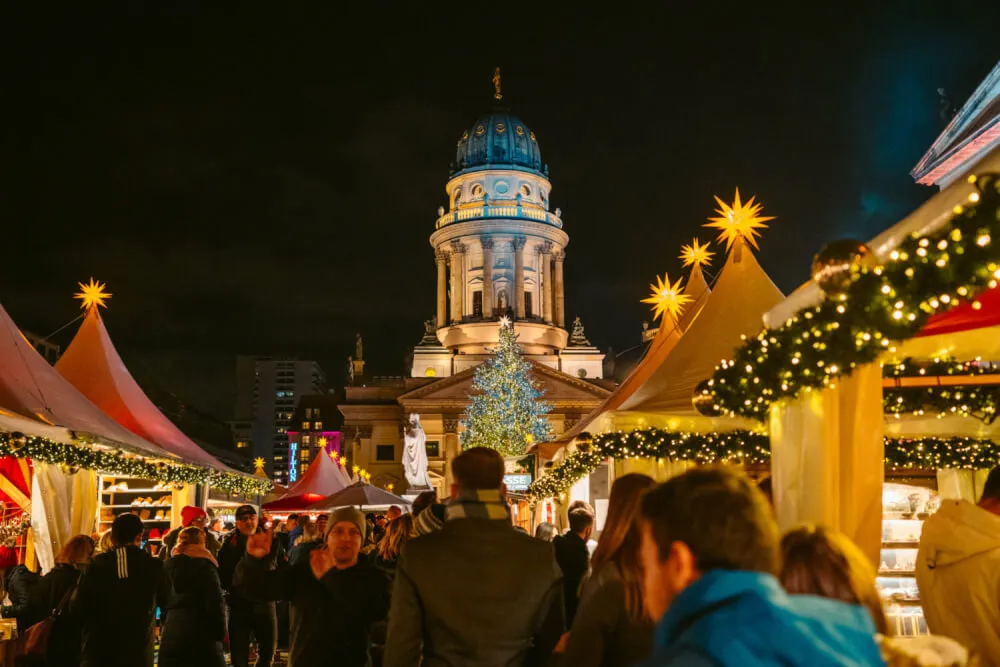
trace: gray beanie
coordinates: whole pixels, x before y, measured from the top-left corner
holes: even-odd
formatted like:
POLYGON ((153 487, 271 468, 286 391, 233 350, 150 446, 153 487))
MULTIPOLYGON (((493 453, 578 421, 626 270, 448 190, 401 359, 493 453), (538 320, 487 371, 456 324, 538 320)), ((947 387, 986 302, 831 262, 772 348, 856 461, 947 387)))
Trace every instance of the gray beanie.
POLYGON ((330 513, 329 520, 329 525, 331 530, 338 522, 350 522, 355 524, 358 528, 361 534, 362 542, 366 538, 367 522, 363 513, 359 510, 352 507, 343 507, 334 510, 330 513))

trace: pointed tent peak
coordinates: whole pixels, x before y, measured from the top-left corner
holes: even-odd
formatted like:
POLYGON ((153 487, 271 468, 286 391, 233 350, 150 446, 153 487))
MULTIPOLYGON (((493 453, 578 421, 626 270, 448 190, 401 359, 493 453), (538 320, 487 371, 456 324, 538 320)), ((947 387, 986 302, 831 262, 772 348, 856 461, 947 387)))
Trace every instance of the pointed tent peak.
POLYGON ((667 322, 667 316, 675 322, 686 304, 691 301, 691 297, 685 293, 685 289, 681 286, 682 278, 672 283, 667 273, 661 278, 657 275, 656 282, 650 284, 651 295, 640 302, 651 304, 654 314, 654 318, 664 316, 661 320, 661 327, 667 322))
POLYGON ((769 227, 765 223, 774 219, 774 216, 760 216, 763 205, 755 202, 755 195, 743 204, 737 187, 733 204, 729 205, 717 196, 713 196, 718 206, 715 211, 718 217, 710 217, 705 227, 720 230, 717 240, 721 245, 724 241, 728 252, 740 238, 755 249, 759 249, 757 242, 760 230, 769 227))
POLYGON ((683 262, 684 267, 692 266, 696 268, 710 263, 715 253, 709 250, 709 243, 700 244, 698 237, 693 239, 691 245, 682 245, 680 258, 683 262))
POLYGON ((186 461, 218 470, 229 471, 230 469, 197 445, 161 412, 134 380, 114 346, 96 307, 92 307, 71 342, 54 367, 58 373, 109 417, 129 431, 186 461))
POLYGON ((289 487, 284 495, 264 506, 265 510, 283 510, 303 509, 320 500, 349 486, 352 482, 343 469, 335 460, 332 455, 337 453, 333 451, 328 455, 318 455, 298 480, 289 487))
POLYGON ((680 329, 685 332, 701 311, 712 291, 706 280, 699 264, 694 264, 685 285, 685 293, 693 299, 685 308, 678 323, 680 329))
POLYGON ((91 277, 89 283, 78 283, 80 291, 73 296, 81 301, 81 308, 89 313, 96 310, 100 307, 107 307, 107 302, 113 295, 106 291, 107 283, 100 282, 91 277))

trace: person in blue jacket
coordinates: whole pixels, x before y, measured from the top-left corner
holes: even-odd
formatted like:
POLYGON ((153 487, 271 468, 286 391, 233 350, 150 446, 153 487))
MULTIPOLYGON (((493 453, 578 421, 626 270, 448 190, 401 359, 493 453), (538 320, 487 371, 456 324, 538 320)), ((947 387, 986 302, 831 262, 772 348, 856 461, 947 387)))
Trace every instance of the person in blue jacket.
POLYGON ((693 469, 649 491, 642 501, 641 516, 645 598, 651 617, 659 619, 655 632, 653 656, 647 667, 754 667, 795 665, 857 667, 884 664, 874 637, 875 627, 868 611, 859 606, 808 595, 789 595, 776 579, 779 556, 779 534, 767 502, 748 478, 735 470, 719 467, 693 469))

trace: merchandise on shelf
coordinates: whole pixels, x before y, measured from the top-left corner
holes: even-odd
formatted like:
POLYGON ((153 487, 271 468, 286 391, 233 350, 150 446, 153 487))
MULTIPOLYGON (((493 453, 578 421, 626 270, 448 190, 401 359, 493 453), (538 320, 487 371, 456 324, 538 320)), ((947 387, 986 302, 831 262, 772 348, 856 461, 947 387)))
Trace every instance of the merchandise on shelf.
POLYGON ((98 502, 98 530, 102 533, 108 530, 116 517, 125 513, 137 514, 145 525, 144 543, 154 555, 159 547, 162 537, 170 530, 173 499, 173 484, 141 479, 104 476, 100 480, 101 491, 98 502))

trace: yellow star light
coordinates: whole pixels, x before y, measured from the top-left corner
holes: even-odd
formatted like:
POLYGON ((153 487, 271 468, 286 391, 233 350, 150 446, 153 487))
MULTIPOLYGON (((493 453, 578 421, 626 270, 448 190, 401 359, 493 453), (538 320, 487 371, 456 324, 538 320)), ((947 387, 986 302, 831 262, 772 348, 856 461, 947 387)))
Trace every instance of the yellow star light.
POLYGON ((759 216, 763 204, 753 202, 756 197, 752 196, 746 203, 741 203, 740 195, 737 187, 733 205, 731 206, 722 201, 718 196, 713 197, 719 206, 716 212, 720 217, 711 217, 706 227, 719 229, 720 233, 717 242, 726 241, 727 252, 739 237, 756 249, 760 249, 757 243, 758 230, 767 228, 766 222, 774 219, 773 216, 759 216))
POLYGON ((685 305, 693 300, 690 296, 684 293, 681 283, 681 278, 672 284, 668 274, 664 274, 663 278, 657 277, 657 283, 650 285, 651 295, 640 302, 651 304, 654 312, 654 318, 658 317, 667 312, 676 319, 685 305))
POLYGON ((91 278, 89 284, 79 283, 78 284, 81 291, 74 295, 74 298, 81 300, 81 309, 88 310, 95 307, 107 307, 105 302, 113 296, 104 290, 107 288, 105 283, 98 282, 91 278))
POLYGON ((698 239, 694 238, 691 245, 682 245, 680 259, 683 259, 683 266, 686 267, 693 265, 702 266, 709 264, 715 253, 709 251, 709 243, 700 244, 698 239))
POLYGON ((318 445, 319 445, 321 449, 325 449, 328 443, 328 439, 325 437, 320 437, 318 440, 318 445))
POLYGON ((258 457, 254 460, 254 464, 257 470, 261 470, 265 467, 266 463, 265 459, 262 457, 258 457))

